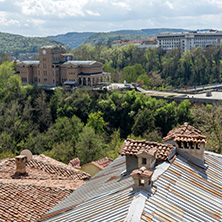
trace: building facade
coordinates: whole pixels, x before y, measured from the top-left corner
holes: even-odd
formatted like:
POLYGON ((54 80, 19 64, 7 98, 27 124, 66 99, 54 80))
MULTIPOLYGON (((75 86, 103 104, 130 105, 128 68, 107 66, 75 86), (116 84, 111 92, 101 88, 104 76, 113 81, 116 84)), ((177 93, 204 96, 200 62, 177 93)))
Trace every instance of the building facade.
POLYGON ((39 61, 23 61, 17 64, 17 73, 21 76, 22 83, 26 84, 30 84, 35 83, 39 85, 47 85, 51 86, 62 85, 66 82, 70 83, 76 83, 80 85, 94 86, 100 83, 111 82, 111 74, 109 73, 103 72, 102 63, 95 61, 73 61, 73 54, 67 54, 65 48, 61 46, 46 46, 39 49, 39 61))
POLYGON ((158 47, 163 49, 164 50, 171 50, 177 48, 182 49, 184 53, 188 50, 192 51, 194 49, 199 46, 204 49, 209 46, 218 46, 221 44, 222 38, 222 31, 218 31, 212 30, 211 31, 203 32, 196 32, 176 33, 162 33, 157 35, 158 47))

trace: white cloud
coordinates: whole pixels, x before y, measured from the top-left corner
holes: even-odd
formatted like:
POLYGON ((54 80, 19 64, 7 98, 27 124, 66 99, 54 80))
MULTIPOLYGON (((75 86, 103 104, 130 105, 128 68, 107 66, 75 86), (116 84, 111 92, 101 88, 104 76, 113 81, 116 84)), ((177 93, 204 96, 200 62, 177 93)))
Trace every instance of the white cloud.
POLYGON ((198 29, 205 28, 211 28, 222 29, 222 0, 200 0, 196 1, 190 0, 136 0, 59 0, 0 0, 0 31, 39 36, 59 34, 67 32, 78 31, 106 31, 122 29, 135 29, 159 27, 163 27, 194 28, 198 29))
POLYGON ((92 10, 86 10, 86 11, 89 15, 96 16, 100 16, 100 13, 91 11, 92 10))
POLYGON ((57 16, 62 17, 71 16, 84 16, 84 14, 82 10, 82 8, 87 2, 87 0, 83 0, 79 1, 75 0, 74 1, 66 0, 52 1, 54 0, 24 0, 23 2, 19 1, 18 0, 15 4, 19 7, 21 7, 21 10, 24 15, 33 16, 57 16))
POLYGON ((20 22, 18 20, 12 19, 8 19, 7 17, 7 13, 5 12, 1 12, 0 10, 0 24, 3 26, 15 26, 13 25, 18 26, 20 26, 20 22))
POLYGON ((171 3, 168 1, 167 1, 163 4, 165 5, 170 9, 172 10, 174 8, 172 3, 171 3))
POLYGON ((115 6, 117 6, 130 11, 131 9, 130 5, 125 2, 113 2, 112 4, 115 6))

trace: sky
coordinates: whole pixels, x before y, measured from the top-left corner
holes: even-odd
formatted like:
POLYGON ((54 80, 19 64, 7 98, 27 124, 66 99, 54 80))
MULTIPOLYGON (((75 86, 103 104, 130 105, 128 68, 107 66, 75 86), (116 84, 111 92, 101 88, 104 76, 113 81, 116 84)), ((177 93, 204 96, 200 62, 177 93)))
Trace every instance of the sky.
POLYGON ((222 30, 222 0, 0 0, 0 32, 5 32, 14 34, 18 34, 26 36, 47 36, 51 35, 64 34, 68 32, 106 32, 120 30, 132 29, 136 30, 154 28, 181 28, 193 30, 202 29, 213 29, 222 30))

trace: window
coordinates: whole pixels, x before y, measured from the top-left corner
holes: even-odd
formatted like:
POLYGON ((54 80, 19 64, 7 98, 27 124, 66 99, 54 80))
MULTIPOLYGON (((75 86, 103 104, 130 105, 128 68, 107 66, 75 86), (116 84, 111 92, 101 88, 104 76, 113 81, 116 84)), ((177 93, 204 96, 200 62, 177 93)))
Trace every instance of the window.
POLYGON ((22 78, 22 82, 27 82, 27 78, 22 78))
POLYGON ((182 143, 181 141, 177 141, 177 145, 179 148, 183 148, 182 143))
POLYGON ((191 149, 194 149, 195 147, 195 143, 194 143, 191 141, 190 145, 191 149))
POLYGON ((47 71, 43 71, 43 75, 46 76, 47 76, 47 71))
POLYGON ((44 78, 45 83, 47 80, 47 78, 44 78))
POLYGON ((43 65, 43 68, 47 68, 47 64, 45 62, 43 65))
POLYGON ((34 82, 38 82, 38 78, 36 77, 34 77, 34 82))
POLYGON ((186 149, 190 148, 189 147, 187 142, 184 142, 184 148, 186 149))
POLYGON ((147 162, 146 158, 142 158, 142 164, 145 165, 147 164, 147 162))

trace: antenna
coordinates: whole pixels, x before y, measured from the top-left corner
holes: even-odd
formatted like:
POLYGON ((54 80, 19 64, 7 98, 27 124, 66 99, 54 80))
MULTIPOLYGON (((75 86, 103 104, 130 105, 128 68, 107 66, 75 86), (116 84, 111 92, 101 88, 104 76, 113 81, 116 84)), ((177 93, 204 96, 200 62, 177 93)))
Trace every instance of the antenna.
POLYGON ((30 161, 32 158, 32 154, 30 150, 26 149, 22 151, 21 151, 20 155, 23 155, 27 157, 27 161, 30 161))

